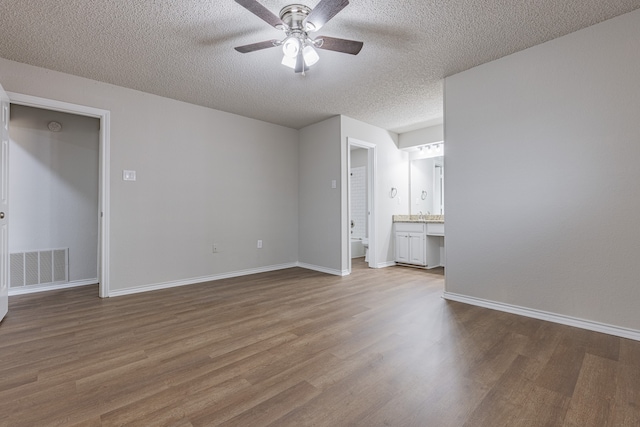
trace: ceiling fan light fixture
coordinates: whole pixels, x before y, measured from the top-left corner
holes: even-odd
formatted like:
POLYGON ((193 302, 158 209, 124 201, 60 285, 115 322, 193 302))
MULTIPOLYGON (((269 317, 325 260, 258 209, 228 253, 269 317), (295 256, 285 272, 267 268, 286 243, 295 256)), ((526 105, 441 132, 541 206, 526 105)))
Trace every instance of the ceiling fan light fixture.
POLYGON ((314 40, 309 36, 309 32, 319 31, 324 25, 349 4, 349 0, 320 0, 316 7, 312 9, 302 4, 290 4, 282 8, 278 16, 269 11, 259 0, 234 0, 240 5, 276 29, 282 30, 285 34, 282 40, 271 40, 235 47, 235 50, 241 53, 248 53, 281 45, 284 56, 281 63, 286 66, 295 70, 295 73, 304 76, 306 71, 320 59, 316 49, 320 49, 355 55, 359 53, 363 46, 363 42, 332 37, 322 36, 314 40))
POLYGON ((284 54, 281 64, 286 66, 292 69, 295 69, 297 60, 296 57, 290 57, 284 54))
POLYGON ((291 36, 286 39, 282 45, 283 52, 286 57, 294 58, 295 59, 298 54, 300 50, 300 41, 296 36, 291 36))
POLYGON ((315 49, 310 45, 306 45, 303 50, 303 55, 304 61, 307 66, 311 66, 318 62, 319 58, 319 56, 315 49))

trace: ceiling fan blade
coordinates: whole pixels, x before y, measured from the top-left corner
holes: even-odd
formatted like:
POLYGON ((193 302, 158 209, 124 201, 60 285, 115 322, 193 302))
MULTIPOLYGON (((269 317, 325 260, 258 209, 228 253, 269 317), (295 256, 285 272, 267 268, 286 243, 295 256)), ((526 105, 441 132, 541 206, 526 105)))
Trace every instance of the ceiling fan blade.
POLYGON ((321 36, 316 39, 316 41, 320 40, 324 41, 320 45, 315 47, 320 49, 329 50, 356 55, 359 53, 363 46, 363 42, 331 37, 321 36))
POLYGON ((270 40, 237 47, 233 48, 237 51, 241 53, 248 53, 276 46, 277 40, 270 40))
POLYGON ((272 26, 278 28, 283 28, 284 24, 281 19, 255 0, 234 0, 239 4, 272 26))
POLYGON ((304 21, 304 24, 310 24, 313 26, 308 28, 309 31, 317 31, 325 24, 349 4, 349 0, 321 0, 315 8, 311 12, 304 21))

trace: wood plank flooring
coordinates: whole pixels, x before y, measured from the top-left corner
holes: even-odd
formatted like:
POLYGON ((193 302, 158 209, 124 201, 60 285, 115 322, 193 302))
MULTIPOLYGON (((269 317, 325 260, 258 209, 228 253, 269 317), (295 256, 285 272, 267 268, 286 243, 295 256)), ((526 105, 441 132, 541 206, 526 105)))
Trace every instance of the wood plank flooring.
POLYGON ((352 276, 335 277, 299 268, 109 299, 99 299, 97 287, 87 287, 11 297, 8 317, 0 324, 0 426, 408 426, 640 426, 640 343, 629 340, 443 300, 443 273, 400 267, 366 269, 362 260, 355 260, 352 276))

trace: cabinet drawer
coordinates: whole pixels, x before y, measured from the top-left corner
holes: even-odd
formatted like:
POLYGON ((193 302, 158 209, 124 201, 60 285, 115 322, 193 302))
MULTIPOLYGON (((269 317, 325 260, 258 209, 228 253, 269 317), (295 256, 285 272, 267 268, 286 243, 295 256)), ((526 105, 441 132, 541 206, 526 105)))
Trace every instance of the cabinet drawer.
POLYGON ((427 223, 427 228, 426 235, 444 236, 444 223, 427 223))
POLYGON ((395 224, 395 231, 398 232, 412 232, 423 233, 424 231, 424 223, 406 223, 398 222, 396 223, 395 224))

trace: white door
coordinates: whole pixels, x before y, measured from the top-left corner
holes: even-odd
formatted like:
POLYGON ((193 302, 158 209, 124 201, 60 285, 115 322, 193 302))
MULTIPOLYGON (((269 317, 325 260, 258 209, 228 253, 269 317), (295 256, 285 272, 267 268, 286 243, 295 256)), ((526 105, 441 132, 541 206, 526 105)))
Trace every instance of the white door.
POLYGON ((0 84, 1 117, 0 142, 0 321, 7 314, 8 308, 8 269, 9 265, 8 242, 8 170, 9 126, 9 109, 10 105, 8 96, 0 84))

